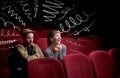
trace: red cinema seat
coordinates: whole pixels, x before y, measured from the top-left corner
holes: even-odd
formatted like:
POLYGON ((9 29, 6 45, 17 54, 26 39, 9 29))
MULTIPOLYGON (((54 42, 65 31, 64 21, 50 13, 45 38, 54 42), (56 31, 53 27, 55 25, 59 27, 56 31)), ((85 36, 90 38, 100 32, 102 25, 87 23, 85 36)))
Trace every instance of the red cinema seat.
POLYGON ((28 74, 29 78, 65 78, 65 74, 63 69, 62 64, 60 61, 50 58, 39 58, 41 59, 36 59, 32 60, 27 63, 28 70, 28 74))
POLYGON ((91 38, 87 37, 79 37, 77 40, 78 45, 79 49, 79 51, 85 53, 83 54, 89 55, 89 53, 95 50, 100 49, 102 48, 99 48, 101 44, 98 43, 98 38, 94 37, 91 38), (98 45, 99 45, 99 46, 98 47, 98 45))
POLYGON ((38 38, 42 37, 41 36, 39 31, 37 30, 33 30, 34 32, 34 43, 36 43, 38 38))
POLYGON ((95 78, 94 75, 92 68, 91 63, 88 57, 82 53, 73 53, 75 54, 70 54, 65 57, 62 61, 64 67, 66 72, 66 78, 95 78))
POLYGON ((51 30, 52 29, 44 29, 46 30, 43 29, 41 30, 39 36, 40 34, 40 38, 47 38, 48 34, 51 30))
POLYGON ((9 69, 7 57, 6 50, 0 50, 0 78, 8 78, 10 75, 10 70, 9 69))
POLYGON ((9 78, 10 74, 10 70, 7 68, 0 68, 0 78, 9 78))
POLYGON ((108 50, 109 55, 111 56, 115 64, 115 74, 117 78, 119 75, 119 78, 120 78, 120 52, 120 48, 112 48, 108 50))
POLYGON ((38 46, 40 47, 44 54, 45 49, 46 49, 48 44, 47 43, 47 38, 39 38, 37 41, 38 46))
POLYGON ((89 55, 89 57, 93 65, 93 68, 96 75, 96 78, 114 78, 114 63, 112 59, 106 51, 102 50, 98 50, 91 52, 89 55))
POLYGON ((23 42, 22 38, 20 38, 18 39, 17 40, 16 46, 18 44, 24 43, 23 42))
POLYGON ((79 53, 79 50, 77 42, 74 38, 67 37, 63 37, 65 38, 62 38, 61 43, 65 44, 67 48, 67 54, 75 53, 79 53))

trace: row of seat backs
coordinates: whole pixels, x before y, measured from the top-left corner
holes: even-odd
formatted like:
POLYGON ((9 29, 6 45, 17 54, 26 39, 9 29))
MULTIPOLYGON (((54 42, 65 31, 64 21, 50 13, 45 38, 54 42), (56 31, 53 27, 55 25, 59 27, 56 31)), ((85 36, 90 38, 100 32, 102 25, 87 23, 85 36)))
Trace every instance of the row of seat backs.
MULTIPOLYGON (((120 55, 118 53, 117 54, 115 52, 119 50, 116 50, 116 49, 111 49, 108 52, 110 55, 113 55, 111 52, 114 52, 115 54, 114 58, 116 58, 116 57, 119 58, 118 56, 120 55)), ((2 69, 0 69, 0 72, 4 74, 9 74, 9 70, 8 69, 6 70, 6 68, 5 69, 3 69, 3 66, 2 69), (7 73, 6 73, 7 72, 7 73)), ((45 46, 47 46, 47 41, 43 41, 48 39, 40 38, 43 39, 41 47, 44 47, 44 50, 46 47, 45 46), (45 46, 43 46, 44 44, 45 46)), ((71 41, 69 41, 69 39, 66 40, 65 38, 65 41, 68 42, 72 44, 71 41), (67 40, 68 40, 68 41, 67 40)), ((73 43, 73 45, 76 45, 76 43, 73 43)), ((2 65, 4 63, 0 64, 1 65, 4 66, 4 65, 2 65)), ((0 55, 3 55, 4 56, 4 54, 0 54, 0 55)), ((4 51, 3 53, 5 53, 4 51)), ((5 56, 7 55, 5 54, 5 56)), ((118 71, 117 73, 119 73, 118 71)), ((73 48, 74 49, 75 47, 73 48)), ((6 57, 5 57, 6 60, 6 57)), ((111 65, 112 63, 110 64, 111 65)), ((68 45, 68 44, 66 43, 68 45)), ((116 61, 115 59, 114 59, 116 61)), ((108 66, 110 66, 108 65, 108 66)), ((118 66, 117 67, 118 68, 118 66)), ((39 41, 39 40, 38 40, 39 41)), ((40 43, 41 44, 41 43, 40 43)), ((71 47, 72 48, 72 47, 71 47)), ((71 50, 72 51, 72 50, 71 50)), ((93 52, 92 53, 93 53, 93 52)), ((95 52, 96 53, 96 52, 95 52)), ((105 52, 106 53, 106 52, 105 52)), ((90 55, 89 55, 90 56, 90 55)), ((113 57, 113 56, 112 56, 113 57)), ((102 57, 103 58, 103 57, 102 57)), ((119 61, 119 60, 118 60, 119 61)), ((108 63, 109 64, 109 63, 108 63)), ((117 63, 118 64, 118 63, 117 63)), ((119 64, 120 65, 120 64, 119 64)), ((95 66, 94 66, 95 67, 95 66)), ((99 77, 100 78, 100 77, 99 77)))
POLYGON ((35 59, 31 61, 30 61, 27 63, 28 71, 29 78, 95 78, 94 75, 90 61, 87 56, 81 53, 77 53, 73 54, 70 54, 66 56, 65 57, 62 61, 59 61, 55 59, 49 58, 45 58, 35 59))
MULTIPOLYGON (((100 47, 102 47, 102 43, 98 42, 101 40, 97 37, 91 39, 86 37, 83 37, 76 39, 69 37, 65 37, 63 38, 62 39, 61 43, 65 44, 67 48, 67 54, 73 53, 74 51, 74 53, 78 52, 82 52, 87 55, 92 51, 99 49, 104 49, 100 47)), ((44 53, 44 51, 47 46, 47 38, 41 38, 37 40, 37 43, 42 50, 44 53)))
POLYGON ((90 53, 88 57, 89 57, 92 63, 96 77, 97 78, 120 78, 120 48, 111 48, 107 51, 101 50, 97 50, 90 53))
POLYGON ((82 53, 78 53, 70 54, 64 57, 63 60, 60 61, 51 59, 49 58, 36 59, 31 61, 27 64, 28 66, 29 77, 32 78, 40 78, 38 77, 45 78, 115 78, 115 68, 113 59, 109 56, 108 52, 103 50, 95 50, 97 51, 92 51, 88 56, 82 53), (48 77, 47 75, 48 73, 48 77))
POLYGON ((66 78, 95 78, 92 68, 92 66, 89 59, 85 54, 81 53, 73 53, 75 54, 70 54, 65 57, 62 61, 62 63, 66 73, 66 78))
POLYGON ((80 78, 116 78, 115 66, 114 61, 111 57, 107 51, 103 50, 94 50, 96 51, 92 51, 87 57, 85 54, 81 53, 79 55, 76 53, 77 54, 68 55, 62 60, 64 67, 67 73, 67 78, 75 78, 73 77, 80 78), (92 68, 91 66, 92 64, 92 68))
MULTIPOLYGON (((78 53, 70 54, 64 57, 64 58, 61 62, 57 60, 53 59, 47 58, 36 59, 29 62, 27 63, 28 67, 29 77, 31 78, 35 77, 33 78, 40 78, 38 77, 47 78, 72 78, 76 77, 77 78, 82 78, 80 77, 85 78, 115 78, 114 75, 114 70, 115 72, 114 66, 114 62, 116 62, 112 59, 114 54, 113 52, 120 52, 119 51, 115 49, 111 49, 107 52, 108 51, 98 50, 92 51, 87 57, 86 55, 82 53, 78 53), (110 55, 112 55, 112 58, 109 56, 110 55), (110 53, 112 52, 112 54, 110 53), (62 61, 62 65, 61 63, 62 61), (92 67, 91 65, 92 63, 92 67), (60 77, 57 77, 58 76, 60 77)), ((1 73, 0 74, 2 78, 3 74, 5 78, 7 78, 10 72, 8 70, 4 69, 1 68, 0 71, 1 73)), ((118 54, 115 53, 117 56, 118 54)))

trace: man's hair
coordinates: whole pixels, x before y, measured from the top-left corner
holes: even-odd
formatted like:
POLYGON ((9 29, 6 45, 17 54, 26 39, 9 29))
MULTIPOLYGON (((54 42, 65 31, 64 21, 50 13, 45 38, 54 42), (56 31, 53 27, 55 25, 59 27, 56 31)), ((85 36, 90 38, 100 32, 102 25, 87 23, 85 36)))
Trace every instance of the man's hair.
POLYGON ((35 32, 30 29, 26 28, 27 29, 23 29, 21 33, 21 35, 23 35, 29 33, 33 33, 35 32))

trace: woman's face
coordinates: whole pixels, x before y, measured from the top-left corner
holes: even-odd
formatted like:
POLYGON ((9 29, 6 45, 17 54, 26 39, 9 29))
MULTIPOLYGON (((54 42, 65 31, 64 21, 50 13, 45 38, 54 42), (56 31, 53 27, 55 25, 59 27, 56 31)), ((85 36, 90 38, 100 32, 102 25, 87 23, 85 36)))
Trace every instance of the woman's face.
POLYGON ((56 33, 53 37, 54 38, 51 38, 52 43, 59 44, 61 43, 61 34, 60 33, 56 33))

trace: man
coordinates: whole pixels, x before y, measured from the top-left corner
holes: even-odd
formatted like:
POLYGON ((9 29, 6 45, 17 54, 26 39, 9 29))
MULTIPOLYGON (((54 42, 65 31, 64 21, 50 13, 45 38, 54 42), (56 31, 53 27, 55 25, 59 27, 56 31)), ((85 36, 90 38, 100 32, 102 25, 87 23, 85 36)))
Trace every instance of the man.
POLYGON ((16 46, 19 52, 22 56, 22 57, 28 61, 32 60, 33 59, 44 57, 44 56, 41 50, 38 46, 38 44, 37 46, 34 42, 33 44, 34 34, 34 32, 32 30, 28 29, 24 29, 21 34, 22 35, 23 43, 21 44, 19 44, 16 46))
POLYGON ((21 33, 22 39, 23 39, 23 43, 16 45, 14 49, 12 49, 12 55, 8 57, 10 68, 12 72, 11 77, 9 78, 27 78, 27 70, 26 63, 34 59, 41 58, 45 57, 44 56, 41 50, 38 46, 38 45, 33 42, 34 38, 34 32, 30 29, 26 28, 28 29, 24 29, 21 33))

